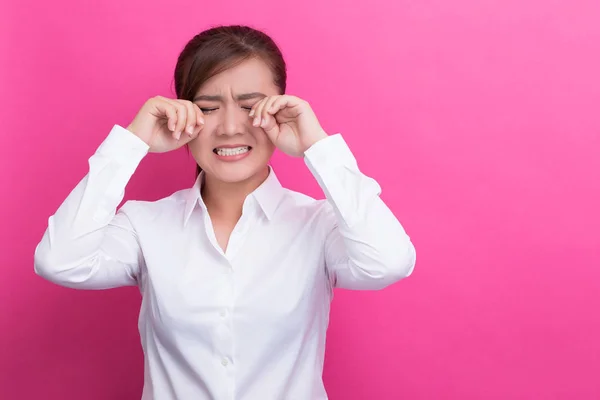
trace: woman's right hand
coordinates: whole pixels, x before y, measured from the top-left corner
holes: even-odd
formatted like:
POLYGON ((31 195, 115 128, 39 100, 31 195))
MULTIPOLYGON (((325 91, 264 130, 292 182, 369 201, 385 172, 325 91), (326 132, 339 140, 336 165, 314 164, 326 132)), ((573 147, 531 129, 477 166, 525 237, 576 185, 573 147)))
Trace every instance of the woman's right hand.
POLYGON ((161 96, 156 96, 145 103, 127 128, 131 132, 137 136, 150 146, 149 152, 161 153, 177 149, 197 137, 204 124, 203 114, 196 104, 186 100, 165 98, 161 96))

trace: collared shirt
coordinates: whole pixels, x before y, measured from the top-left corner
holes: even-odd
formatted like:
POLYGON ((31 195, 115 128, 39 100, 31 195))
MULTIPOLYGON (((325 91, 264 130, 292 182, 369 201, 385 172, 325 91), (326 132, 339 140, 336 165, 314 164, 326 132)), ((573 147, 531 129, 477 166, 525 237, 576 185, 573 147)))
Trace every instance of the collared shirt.
POLYGON ((192 188, 179 191, 157 201, 128 201, 119 209, 128 181, 149 149, 148 145, 126 129, 116 125, 89 160, 89 171, 48 221, 48 227, 35 251, 35 271, 44 278, 69 288, 100 289, 129 285, 137 285, 143 295, 138 325, 144 353, 144 383, 142 399, 172 400, 230 399, 249 400, 314 400, 328 398, 322 380, 326 332, 334 287, 362 290, 381 289, 411 274, 415 263, 415 250, 399 221, 380 198, 380 187, 376 181, 360 172, 354 157, 340 134, 322 139, 305 152, 305 163, 325 194, 326 199, 318 200, 282 187, 272 168, 267 179, 245 199, 241 218, 232 232, 225 253, 217 243, 209 215, 200 193, 201 175, 192 188))

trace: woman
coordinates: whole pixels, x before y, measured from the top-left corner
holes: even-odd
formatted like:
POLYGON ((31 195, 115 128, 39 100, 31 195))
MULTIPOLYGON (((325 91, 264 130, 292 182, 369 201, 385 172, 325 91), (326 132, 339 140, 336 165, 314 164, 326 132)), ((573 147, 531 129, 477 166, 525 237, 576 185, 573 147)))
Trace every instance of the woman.
POLYGON ((49 220, 48 227, 35 253, 35 272, 54 283, 73 288, 100 289, 136 284, 143 296, 138 325, 145 357, 143 399, 327 399, 322 379, 326 332, 333 289, 381 289, 411 274, 415 263, 415 250, 402 226, 379 197, 379 184, 360 172, 353 156, 340 134, 327 135, 307 102, 285 93, 286 67, 278 47, 266 34, 248 27, 230 26, 206 30, 190 40, 179 57, 175 72, 176 100, 157 96, 147 101, 126 129, 116 125, 89 160, 89 172, 49 220), (199 168, 197 180, 191 188, 154 202, 128 201, 117 211, 129 179, 147 153, 171 151, 187 145, 199 168), (325 193, 326 200, 317 200, 282 187, 268 162, 276 147, 290 156, 301 157, 325 193))

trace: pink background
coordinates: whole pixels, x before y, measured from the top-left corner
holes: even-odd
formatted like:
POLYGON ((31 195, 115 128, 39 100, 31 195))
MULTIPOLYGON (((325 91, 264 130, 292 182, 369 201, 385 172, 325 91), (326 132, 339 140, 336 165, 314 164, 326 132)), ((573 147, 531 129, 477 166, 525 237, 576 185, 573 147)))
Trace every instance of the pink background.
MULTIPOLYGON (((289 63, 289 92, 310 100, 328 132, 343 132, 364 172, 376 178, 383 187, 383 197, 403 223, 417 247, 418 261, 413 277, 379 293, 338 291, 334 300, 325 371, 326 384, 332 400, 393 399, 600 399, 600 46, 600 4, 597 0, 563 1, 523 0, 372 0, 348 7, 348 1, 163 2, 107 0, 96 6, 66 0, 50 2, 23 0, 3 3, 0 12, 0 122, 0 184, 2 188, 0 235, 0 399, 139 399, 142 382, 142 357, 136 324, 140 297, 134 287, 94 293, 56 287, 33 274, 33 251, 46 226, 47 219, 87 170, 87 160, 115 123, 127 124, 146 98, 158 94, 173 96, 171 75, 178 52, 191 36, 215 23, 248 23, 267 31, 280 43, 289 63)), ((156 199, 192 183, 194 166, 184 150, 146 158, 128 187, 127 198, 156 199)), ((277 155, 274 162, 281 180, 291 188, 321 197, 321 193, 301 161, 277 155)))

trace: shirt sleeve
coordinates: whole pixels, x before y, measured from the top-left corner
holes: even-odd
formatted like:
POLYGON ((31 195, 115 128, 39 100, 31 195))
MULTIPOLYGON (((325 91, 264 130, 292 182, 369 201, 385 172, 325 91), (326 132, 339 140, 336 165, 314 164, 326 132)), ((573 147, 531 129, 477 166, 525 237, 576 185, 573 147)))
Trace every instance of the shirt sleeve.
POLYGON ((325 243, 325 261, 327 273, 333 287, 357 290, 378 290, 411 275, 416 261, 416 252, 411 240, 398 220, 380 197, 381 189, 376 181, 360 172, 354 157, 341 135, 337 134, 320 140, 305 152, 305 162, 325 194, 328 204, 324 216, 327 232, 325 243))
POLYGON ((128 211, 134 203, 126 202, 117 213, 117 208, 123 198, 126 185, 139 164, 148 151, 150 147, 135 135, 116 124, 109 134, 89 160, 89 172, 71 192, 48 221, 48 225, 40 242, 36 247, 34 257, 34 269, 37 274, 50 281, 63 286, 81 289, 100 289, 136 285, 143 258, 136 234, 129 220, 128 211))

